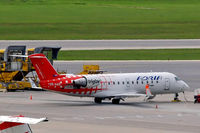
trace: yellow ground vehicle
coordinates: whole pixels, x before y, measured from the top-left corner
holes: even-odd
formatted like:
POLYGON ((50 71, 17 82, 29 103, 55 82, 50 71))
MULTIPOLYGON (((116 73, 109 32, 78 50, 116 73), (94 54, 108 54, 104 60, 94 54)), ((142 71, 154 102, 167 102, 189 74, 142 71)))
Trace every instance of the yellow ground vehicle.
POLYGON ((80 73, 78 73, 83 75, 88 74, 100 74, 104 72, 105 71, 99 70, 99 65, 83 65, 83 71, 80 73))
MULTIPOLYGON (((28 58, 23 57, 11 56, 14 55, 25 55, 26 53, 26 46, 8 46, 6 50, 0 50, 0 88, 5 90, 12 91, 18 89, 32 88, 30 84, 25 77, 30 72, 34 71, 34 68, 28 58)), ((28 55, 35 53, 44 53, 53 64, 53 59, 57 59, 57 55, 61 47, 38 47, 33 49, 28 49, 27 54, 28 55)))

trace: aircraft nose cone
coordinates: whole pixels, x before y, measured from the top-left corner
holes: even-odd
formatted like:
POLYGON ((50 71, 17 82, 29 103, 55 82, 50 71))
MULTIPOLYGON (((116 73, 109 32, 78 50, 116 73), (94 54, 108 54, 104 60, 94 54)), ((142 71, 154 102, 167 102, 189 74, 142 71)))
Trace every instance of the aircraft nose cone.
POLYGON ((188 84, 183 81, 183 90, 186 91, 190 91, 190 88, 188 84))

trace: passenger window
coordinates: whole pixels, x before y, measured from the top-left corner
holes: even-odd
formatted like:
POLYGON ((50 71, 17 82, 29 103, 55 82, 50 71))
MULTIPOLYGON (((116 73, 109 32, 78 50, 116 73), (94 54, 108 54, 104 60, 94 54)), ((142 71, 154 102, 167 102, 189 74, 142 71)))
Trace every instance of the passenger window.
POLYGON ((143 84, 143 81, 140 82, 143 84))
POLYGON ((108 82, 108 85, 110 85, 110 82, 108 82))
POLYGON ((132 84, 134 84, 134 81, 132 81, 132 84))
POLYGON ((128 84, 129 84, 128 80, 127 83, 128 84))
POLYGON ((113 82, 113 85, 115 85, 115 82, 113 82))
POLYGON ((138 84, 138 80, 136 83, 138 84))
POLYGON ((153 85, 153 80, 151 82, 153 85))
POLYGON ((158 83, 158 81, 155 82, 158 83))
POLYGON ((124 81, 121 83, 124 84, 124 81))
POLYGON ((119 80, 118 82, 118 86, 120 84, 119 80))
POLYGON ((148 84, 150 82, 147 81, 146 83, 148 84))

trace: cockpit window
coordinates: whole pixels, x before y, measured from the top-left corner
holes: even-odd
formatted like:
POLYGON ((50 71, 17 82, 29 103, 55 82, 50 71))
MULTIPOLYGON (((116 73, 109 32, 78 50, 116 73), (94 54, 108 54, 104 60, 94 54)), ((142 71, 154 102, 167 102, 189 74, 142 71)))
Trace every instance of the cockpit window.
POLYGON ((177 81, 179 81, 182 80, 177 77, 175 77, 176 82, 177 81))

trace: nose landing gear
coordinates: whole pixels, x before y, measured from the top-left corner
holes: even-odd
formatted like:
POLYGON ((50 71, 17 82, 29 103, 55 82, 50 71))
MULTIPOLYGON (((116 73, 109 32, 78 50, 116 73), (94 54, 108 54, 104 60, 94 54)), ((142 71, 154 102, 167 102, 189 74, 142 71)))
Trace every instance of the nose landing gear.
POLYGON ((175 93, 174 101, 173 99, 172 102, 181 102, 181 100, 179 100, 178 96, 180 95, 177 93, 175 93))

